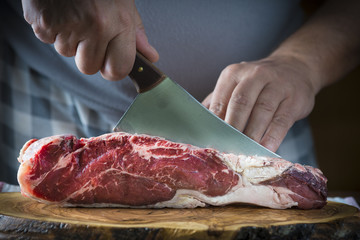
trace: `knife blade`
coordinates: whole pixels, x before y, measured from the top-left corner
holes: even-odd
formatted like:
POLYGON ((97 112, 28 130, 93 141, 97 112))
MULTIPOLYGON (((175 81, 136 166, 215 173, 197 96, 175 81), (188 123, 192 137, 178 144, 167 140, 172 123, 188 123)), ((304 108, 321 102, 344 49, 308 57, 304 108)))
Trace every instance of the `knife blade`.
POLYGON ((136 87, 139 94, 113 129, 113 131, 120 131, 135 134, 145 134, 162 137, 168 140, 190 144, 200 147, 214 148, 222 152, 227 153, 275 157, 280 156, 259 144, 236 129, 215 115, 206 108, 176 82, 172 80, 139 53, 137 53, 133 68, 129 75, 136 87))

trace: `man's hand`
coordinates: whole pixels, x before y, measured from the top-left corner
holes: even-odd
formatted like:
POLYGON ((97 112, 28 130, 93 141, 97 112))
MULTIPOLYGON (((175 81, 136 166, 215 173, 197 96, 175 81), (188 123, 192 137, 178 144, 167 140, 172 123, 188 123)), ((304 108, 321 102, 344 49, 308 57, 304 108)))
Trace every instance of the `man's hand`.
POLYGON ((335 0, 328 0, 308 22, 287 39, 268 57, 259 61, 230 65, 223 71, 213 92, 204 100, 203 104, 220 117, 253 139, 271 150, 276 151, 293 123, 307 116, 313 108, 315 95, 323 88, 335 82, 351 71, 360 61, 360 14, 360 1, 354 0, 339 1, 335 0))
POLYGON ((307 116, 313 108, 314 104, 314 100, 316 92, 310 79, 308 66, 294 58, 280 56, 275 57, 271 57, 255 62, 245 62, 231 65, 224 69, 219 78, 216 86, 213 92, 204 100, 203 104, 221 118, 251 138, 273 151, 277 150, 288 131, 294 122, 307 116))
POLYGON ((158 60, 159 57, 157 52, 148 42, 141 19, 137 11, 133 0, 33 0, 22 0, 24 15, 25 20, 31 25, 36 36, 43 42, 52 44, 53 43, 58 53, 68 57, 75 56, 76 65, 81 72, 87 74, 93 74, 99 71, 105 79, 112 80, 119 80, 127 76, 133 65, 135 58, 136 49, 138 49, 145 57, 154 62, 158 60))

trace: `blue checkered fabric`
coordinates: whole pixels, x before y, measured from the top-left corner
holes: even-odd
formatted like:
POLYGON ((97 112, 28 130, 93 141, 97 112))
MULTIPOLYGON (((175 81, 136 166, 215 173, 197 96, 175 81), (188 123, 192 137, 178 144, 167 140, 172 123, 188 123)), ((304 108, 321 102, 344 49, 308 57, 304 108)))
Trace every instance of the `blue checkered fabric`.
POLYGON ((16 183, 16 174, 18 166, 17 158, 22 145, 32 138, 40 138, 53 135, 69 133, 74 134, 79 137, 85 137, 96 136, 111 131, 113 126, 98 113, 80 102, 68 92, 54 85, 45 77, 40 75, 29 67, 19 58, 14 53, 10 47, 2 48, 0 87, 0 112, 1 116, 0 121, 0 158, 1 162, 0 175, 0 179, 10 183, 16 183))

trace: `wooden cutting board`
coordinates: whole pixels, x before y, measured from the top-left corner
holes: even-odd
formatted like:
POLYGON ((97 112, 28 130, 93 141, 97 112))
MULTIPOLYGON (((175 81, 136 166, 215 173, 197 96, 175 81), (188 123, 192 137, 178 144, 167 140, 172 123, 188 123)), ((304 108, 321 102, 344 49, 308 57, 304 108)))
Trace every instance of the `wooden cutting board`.
POLYGON ((360 239, 360 215, 358 209, 344 204, 329 202, 323 209, 309 210, 290 209, 284 210, 277 210, 245 205, 234 205, 222 207, 213 207, 190 209, 133 209, 111 208, 63 208, 51 205, 46 205, 24 197, 19 193, 0 193, 0 238, 54 239, 55 235, 58 239, 190 239, 279 239, 287 238, 306 239, 314 238, 321 239, 360 239))

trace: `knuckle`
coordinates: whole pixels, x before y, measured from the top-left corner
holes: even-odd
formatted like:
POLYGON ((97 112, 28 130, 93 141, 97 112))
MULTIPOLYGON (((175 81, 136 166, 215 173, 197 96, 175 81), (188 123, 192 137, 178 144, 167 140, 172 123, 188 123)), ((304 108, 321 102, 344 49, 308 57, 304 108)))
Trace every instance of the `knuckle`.
POLYGON ((212 104, 211 105, 209 110, 213 112, 214 114, 218 116, 225 110, 227 105, 225 103, 221 102, 216 102, 212 104))
POLYGON ((129 26, 133 25, 134 21, 134 15, 130 12, 132 11, 123 11, 125 12, 121 12, 123 13, 119 15, 119 19, 121 23, 125 26, 129 26))
POLYGON ((227 66, 226 66, 224 70, 223 71, 227 72, 225 73, 230 73, 237 72, 239 69, 239 65, 237 64, 231 64, 227 66))
POLYGON ((54 43, 55 39, 54 38, 54 29, 49 25, 46 22, 42 16, 35 21, 31 23, 31 27, 32 27, 34 33, 37 37, 38 38, 45 43, 54 43))
POLYGON ((98 72, 99 69, 93 68, 83 68, 82 71, 82 73, 89 75, 92 75, 98 72))
POLYGON ((247 75, 249 79, 256 79, 263 82, 267 79, 274 75, 273 74, 271 71, 270 72, 268 67, 265 63, 261 63, 257 62, 255 63, 248 63, 247 66, 247 75))
POLYGON ((91 62, 78 60, 76 62, 77 68, 78 66, 79 71, 85 74, 90 75, 96 73, 99 69, 95 67, 94 66, 91 62))
POLYGON ((252 70, 254 74, 263 73, 265 69, 265 67, 263 65, 259 64, 253 64, 252 66, 252 70))
POLYGON ((56 41, 54 46, 57 52, 62 55, 66 57, 71 57, 75 55, 75 51, 74 50, 67 47, 61 44, 57 44, 57 43, 56 41))
POLYGON ((89 67, 84 67, 86 66, 82 64, 78 64, 78 67, 79 71, 83 73, 84 74, 90 75, 92 72, 89 67))
POLYGON ((253 64, 250 71, 249 75, 251 78, 255 78, 260 80, 263 81, 263 80, 268 78, 270 75, 267 71, 266 67, 264 65, 254 64, 253 64))
POLYGON ((127 12, 122 12, 118 17, 118 26, 117 31, 122 33, 123 32, 125 33, 130 32, 134 29, 135 25, 135 21, 134 17, 131 13, 126 11, 127 12))
POLYGON ((49 17, 44 14, 43 14, 37 19, 36 24, 38 26, 39 30, 44 31, 45 31, 54 27, 53 25, 54 25, 49 17))
POLYGON ((42 32, 36 32, 34 31, 36 37, 43 42, 49 44, 51 44, 55 42, 55 37, 52 35, 42 32))
POLYGON ((235 93, 237 94, 233 94, 230 100, 233 107, 233 108, 246 109, 250 108, 251 106, 251 102, 249 96, 243 93, 235 93))
POLYGON ((29 11, 24 11, 23 16, 26 22, 29 22, 27 23, 32 24, 33 16, 29 11))
POLYGON ((239 68, 238 64, 232 64, 230 65, 229 65, 222 70, 221 75, 223 75, 224 78, 229 79, 236 80, 237 78, 237 74, 239 70, 239 68))
POLYGON ((276 107, 272 102, 272 101, 267 100, 263 99, 265 100, 260 100, 256 103, 256 107, 263 111, 268 112, 270 113, 275 112, 276 108, 276 107))
POLYGON ((38 24, 34 23, 30 26, 32 26, 33 31, 35 34, 35 35, 39 36, 43 36, 44 34, 44 32, 42 28, 38 24))
POLYGON ((279 142, 279 137, 275 135, 269 134, 265 137, 268 139, 266 139, 268 142, 277 143, 279 142))
POLYGON ((101 73, 104 78, 111 81, 115 81, 120 80, 124 78, 129 74, 131 70, 131 66, 123 65, 122 66, 116 67, 108 67, 102 70, 101 73))
POLYGON ((281 113, 283 114, 279 114, 275 115, 272 121, 276 126, 286 129, 289 129, 291 126, 293 122, 293 118, 291 114, 289 113, 281 113))
POLYGON ((247 126, 244 131, 243 133, 249 137, 250 138, 257 142, 259 142, 264 133, 263 131, 257 131, 260 129, 256 128, 250 128, 249 130, 249 126, 247 126))
POLYGON ((282 141, 282 138, 279 136, 271 134, 267 134, 264 138, 261 143, 266 147, 273 151, 277 151, 276 150, 280 145, 282 141))
POLYGON ((107 27, 112 25, 110 24, 112 24, 109 19, 106 15, 98 13, 91 17, 88 17, 87 22, 90 22, 93 29, 94 29, 94 33, 95 33, 100 36, 101 36, 107 33, 107 32, 109 28, 107 27))

